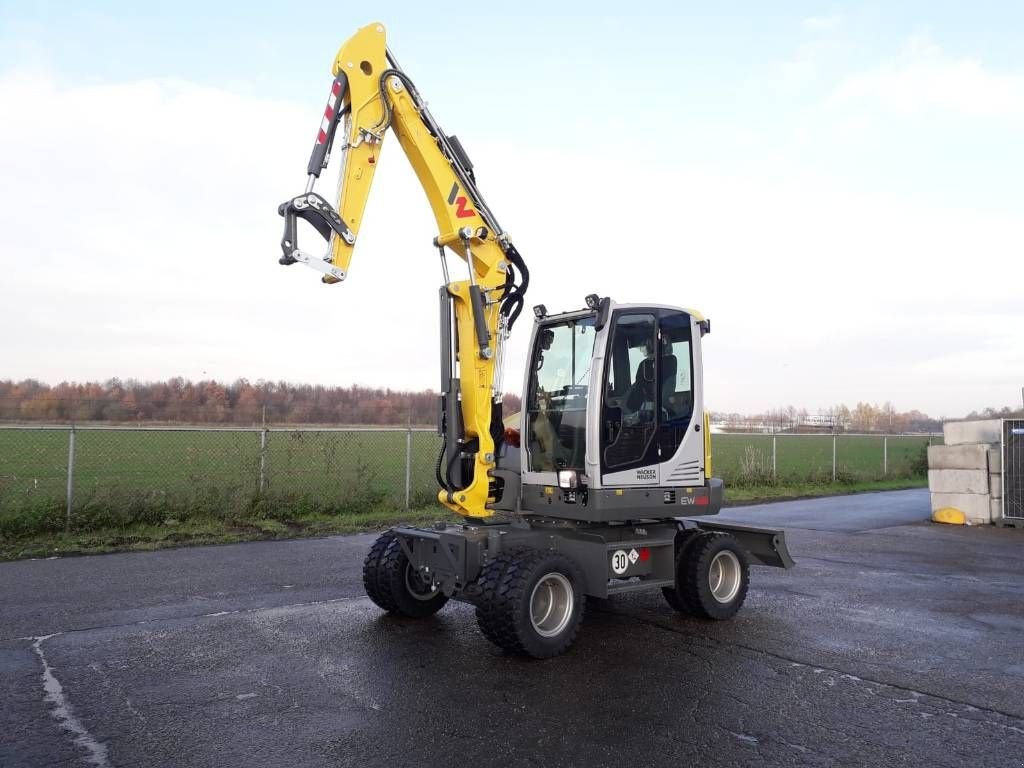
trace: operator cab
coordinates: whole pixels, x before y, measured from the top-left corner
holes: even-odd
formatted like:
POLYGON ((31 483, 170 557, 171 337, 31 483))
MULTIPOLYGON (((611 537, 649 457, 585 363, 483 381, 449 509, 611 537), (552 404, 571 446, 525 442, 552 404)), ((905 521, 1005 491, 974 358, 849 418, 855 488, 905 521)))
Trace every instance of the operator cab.
MULTIPOLYGON (((572 503, 587 504, 587 493, 603 489, 664 488, 673 492, 705 485, 707 462, 704 429, 700 342, 711 326, 698 312, 675 307, 623 304, 588 296, 589 309, 549 316, 539 306, 524 390, 522 476, 524 502, 531 506, 529 487, 577 489, 572 503)), ((548 495, 563 498, 566 494, 543 491, 548 495)), ((669 496, 657 495, 658 504, 669 496)))

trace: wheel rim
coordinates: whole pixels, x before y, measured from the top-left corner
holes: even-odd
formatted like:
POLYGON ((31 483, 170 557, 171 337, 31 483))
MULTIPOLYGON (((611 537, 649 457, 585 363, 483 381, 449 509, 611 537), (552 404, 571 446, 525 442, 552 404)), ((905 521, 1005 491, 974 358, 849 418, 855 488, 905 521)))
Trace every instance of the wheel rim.
POLYGON ((735 553, 729 550, 723 550, 716 554, 711 563, 709 571, 709 587, 714 598, 721 603, 728 603, 735 597, 739 590, 741 581, 741 569, 739 560, 735 553))
POLYGON ((405 578, 405 583, 407 591, 414 599, 422 601, 428 601, 434 598, 438 593, 438 587, 427 583, 418 572, 410 563, 406 565, 405 578))
POLYGON ((530 615, 533 628, 541 637, 554 637, 563 631, 570 622, 573 612, 575 600, 572 586, 567 577, 560 573, 552 572, 542 577, 533 588, 530 600, 530 615))

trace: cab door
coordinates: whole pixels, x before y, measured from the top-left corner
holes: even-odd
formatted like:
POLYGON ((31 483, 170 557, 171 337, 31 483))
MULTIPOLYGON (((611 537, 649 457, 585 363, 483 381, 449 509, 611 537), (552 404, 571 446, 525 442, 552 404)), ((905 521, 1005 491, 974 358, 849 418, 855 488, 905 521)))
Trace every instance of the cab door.
POLYGON ((704 484, 704 436, 701 431, 703 419, 702 382, 700 359, 700 327, 692 316, 684 312, 677 312, 660 317, 659 334, 661 375, 660 375, 658 436, 659 480, 662 486, 688 486, 704 484))
POLYGON ((693 415, 699 403, 694 372, 693 326, 691 316, 683 311, 660 308, 623 308, 614 314, 604 362, 604 381, 599 440, 602 486, 662 486, 671 475, 673 484, 679 483, 681 476, 676 467, 694 422, 693 415))

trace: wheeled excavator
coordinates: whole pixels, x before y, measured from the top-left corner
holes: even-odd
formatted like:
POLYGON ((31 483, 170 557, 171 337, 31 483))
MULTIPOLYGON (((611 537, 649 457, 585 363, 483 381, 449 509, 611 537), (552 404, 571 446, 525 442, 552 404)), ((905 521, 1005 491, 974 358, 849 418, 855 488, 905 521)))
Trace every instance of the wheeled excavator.
POLYGON ((473 604, 482 635, 505 651, 540 658, 562 654, 574 642, 587 599, 659 587, 671 609, 709 619, 728 619, 739 610, 747 594, 750 564, 791 567, 783 531, 715 522, 723 501, 724 483, 712 475, 711 435, 704 400, 701 348, 711 322, 695 310, 658 304, 624 304, 590 293, 579 310, 556 313, 536 304, 518 429, 503 426, 502 397, 507 341, 524 309, 530 274, 525 261, 480 192, 473 165, 459 139, 441 130, 415 85, 387 47, 385 27, 376 22, 360 29, 339 49, 332 66, 333 82, 308 165, 305 191, 278 207, 285 221, 280 264, 302 263, 318 271, 324 284, 346 280, 384 139, 393 132, 422 186, 439 228, 434 241, 444 278, 439 292, 440 362, 438 501, 456 516, 430 527, 396 526, 383 533, 369 549, 362 571, 368 597, 383 610, 412 619, 431 616, 452 598, 473 604), (333 150, 341 153, 336 207, 314 190, 333 150), (311 254, 298 246, 299 219, 326 240, 326 254, 311 254), (467 268, 461 279, 451 276, 447 258, 454 253, 467 268))

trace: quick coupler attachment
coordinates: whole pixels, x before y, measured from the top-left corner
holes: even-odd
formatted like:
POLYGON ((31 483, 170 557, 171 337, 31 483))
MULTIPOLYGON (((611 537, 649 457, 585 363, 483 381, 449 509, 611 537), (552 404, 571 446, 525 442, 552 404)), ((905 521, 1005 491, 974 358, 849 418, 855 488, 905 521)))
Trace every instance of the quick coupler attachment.
POLYGON ((300 261, 329 277, 338 280, 344 279, 345 273, 330 264, 329 256, 319 260, 302 251, 298 245, 297 222, 300 218, 308 222, 329 243, 334 234, 350 245, 354 244, 355 236, 346 225, 340 216, 324 198, 315 192, 307 192, 281 204, 277 212, 285 219, 284 232, 281 243, 282 255, 278 262, 283 265, 290 265, 300 261))

